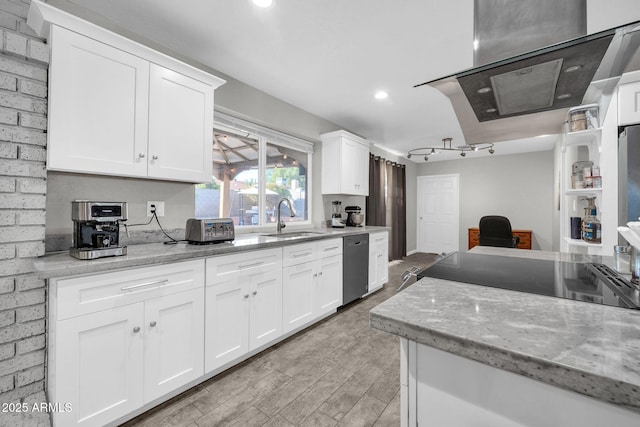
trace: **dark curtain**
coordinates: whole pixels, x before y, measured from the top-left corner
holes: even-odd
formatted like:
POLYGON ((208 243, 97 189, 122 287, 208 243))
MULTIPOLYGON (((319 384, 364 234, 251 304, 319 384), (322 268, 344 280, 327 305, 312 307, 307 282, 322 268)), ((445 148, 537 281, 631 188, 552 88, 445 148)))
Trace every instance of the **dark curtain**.
POLYGON ((386 173, 385 166, 385 161, 379 157, 370 154, 369 171, 369 195, 366 199, 366 207, 365 224, 373 226, 386 226, 386 221, 385 183, 385 177, 386 173))
POLYGON ((405 166, 400 164, 388 161, 371 153, 369 167, 369 195, 366 199, 366 225, 377 226, 387 226, 391 228, 389 236, 389 260, 400 259, 406 256, 406 179, 405 166))

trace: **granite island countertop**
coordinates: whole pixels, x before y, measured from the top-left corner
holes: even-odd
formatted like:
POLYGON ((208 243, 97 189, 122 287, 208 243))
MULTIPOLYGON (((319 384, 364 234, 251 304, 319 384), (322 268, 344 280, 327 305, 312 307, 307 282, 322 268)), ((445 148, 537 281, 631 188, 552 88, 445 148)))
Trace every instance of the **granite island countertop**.
POLYGON ((311 232, 315 234, 296 237, 286 237, 286 231, 279 237, 268 236, 269 232, 236 235, 234 241, 202 245, 193 245, 183 242, 175 244, 154 243, 127 245, 127 254, 123 256, 108 257, 91 260, 81 260, 71 257, 67 251, 46 254, 33 262, 39 277, 45 279, 95 273, 119 269, 168 263, 206 257, 223 255, 248 251, 280 247, 312 241, 366 233, 373 233, 383 231, 389 231, 390 227, 378 226, 290 230, 311 232))
MULTIPOLYGON (((462 283, 432 278, 424 278, 373 309, 370 317, 371 327, 501 369, 519 374, 635 411, 640 413, 640 311, 462 283)), ((529 250, 529 257, 536 255, 529 250)))

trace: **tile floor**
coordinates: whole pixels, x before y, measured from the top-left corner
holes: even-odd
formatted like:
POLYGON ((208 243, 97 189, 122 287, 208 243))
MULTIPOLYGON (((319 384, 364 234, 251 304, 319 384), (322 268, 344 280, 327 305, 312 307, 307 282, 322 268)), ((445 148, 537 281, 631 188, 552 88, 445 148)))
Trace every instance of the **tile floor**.
POLYGON ((183 426, 187 427, 224 426, 400 426, 399 379, 400 364, 398 338, 373 329, 369 325, 369 310, 394 294, 401 281, 400 277, 403 271, 414 265, 425 267, 434 262, 435 254, 416 254, 390 264, 389 282, 381 291, 347 306, 334 315, 180 395, 126 423, 126 427, 183 426))

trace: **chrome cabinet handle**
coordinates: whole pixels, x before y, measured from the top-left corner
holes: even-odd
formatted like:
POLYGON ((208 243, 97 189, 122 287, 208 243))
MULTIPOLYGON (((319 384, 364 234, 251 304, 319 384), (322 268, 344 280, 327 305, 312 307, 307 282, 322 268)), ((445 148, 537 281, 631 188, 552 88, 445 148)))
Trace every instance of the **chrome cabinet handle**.
POLYGON ((331 246, 333 247, 328 247, 324 249, 325 252, 328 251, 336 249, 339 249, 339 246, 331 246))
POLYGON ((155 327, 157 323, 155 322, 157 321, 151 321, 150 323, 150 327, 155 327))
POLYGON ((244 299, 248 299, 249 298, 249 294, 245 294, 244 297, 244 299))
POLYGON ((254 295, 257 295, 257 291, 253 291, 252 294, 252 295, 256 296, 254 295))
POLYGON ((261 261, 259 262, 252 263, 248 264, 240 265, 237 267, 240 269, 244 269, 261 265, 265 262, 261 261))
POLYGON ((318 277, 318 273, 314 273, 316 274, 313 274, 313 277, 318 277))
POLYGON ((299 257, 311 255, 311 253, 309 252, 304 252, 306 253, 297 254, 293 254, 293 258, 297 258, 299 257))
POLYGON ((133 328, 133 332, 136 333, 138 333, 140 331, 140 327, 137 326, 133 328))
POLYGON ((138 156, 139 158, 143 158, 145 157, 145 153, 139 153, 138 156))
POLYGON ((121 291, 126 291, 138 288, 156 285, 161 286, 169 281, 167 280, 169 279, 165 279, 163 280, 162 280, 133 285, 126 286, 121 288, 121 291))
POLYGON ((153 160, 157 160, 158 158, 158 156, 157 155, 153 155, 152 158, 153 160))

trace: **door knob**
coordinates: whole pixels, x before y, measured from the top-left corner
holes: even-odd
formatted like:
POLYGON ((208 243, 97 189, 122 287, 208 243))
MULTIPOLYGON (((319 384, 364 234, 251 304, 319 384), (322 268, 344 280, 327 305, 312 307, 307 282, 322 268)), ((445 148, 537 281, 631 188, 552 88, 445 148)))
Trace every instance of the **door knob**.
POLYGON ((133 328, 133 332, 136 333, 138 333, 140 331, 140 327, 137 326, 133 328))
POLYGON ((155 322, 157 321, 151 321, 150 323, 150 327, 155 327, 157 323, 155 322))
POLYGON ((249 294, 245 294, 244 297, 244 299, 248 299, 249 298, 249 294))
POLYGON ((138 154, 139 158, 144 158, 145 156, 145 154, 144 153, 140 153, 138 154))
POLYGON ((158 156, 157 155, 153 155, 152 158, 153 160, 157 160, 158 158, 158 156))
POLYGON ((253 291, 252 294, 252 295, 256 296, 254 295, 257 295, 257 291, 253 291))

